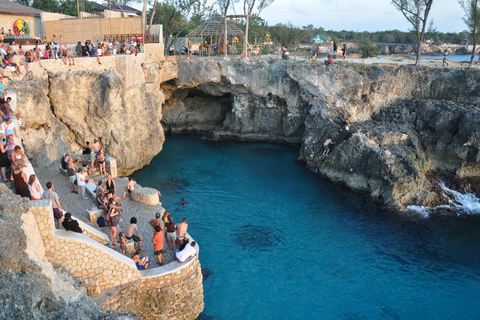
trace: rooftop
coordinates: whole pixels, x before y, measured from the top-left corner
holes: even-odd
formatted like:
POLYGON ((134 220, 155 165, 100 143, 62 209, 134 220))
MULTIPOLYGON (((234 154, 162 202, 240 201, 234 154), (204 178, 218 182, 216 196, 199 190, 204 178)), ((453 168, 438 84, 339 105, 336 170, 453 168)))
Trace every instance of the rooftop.
POLYGON ((22 5, 17 3, 6 0, 0 0, 0 14, 19 15, 36 16, 40 16, 41 13, 45 11, 27 6, 22 5))
POLYGON ((110 2, 102 4, 99 4, 95 2, 90 2, 94 5, 92 10, 95 11, 103 11, 108 10, 121 12, 139 15, 142 15, 142 11, 139 10, 134 8, 127 5, 118 5, 110 1, 110 2))

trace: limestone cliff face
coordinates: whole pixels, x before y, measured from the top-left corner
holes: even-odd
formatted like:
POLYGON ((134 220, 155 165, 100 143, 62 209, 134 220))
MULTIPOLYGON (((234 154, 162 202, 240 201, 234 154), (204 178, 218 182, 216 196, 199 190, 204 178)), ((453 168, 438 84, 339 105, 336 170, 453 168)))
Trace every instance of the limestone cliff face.
POLYGON ((405 67, 395 68, 342 63, 324 68, 321 63, 299 63, 279 61, 263 62, 247 62, 226 59, 183 59, 176 61, 162 61, 149 64, 148 84, 144 84, 140 66, 117 73, 114 68, 99 71, 36 72, 32 82, 11 82, 9 89, 17 92, 18 104, 27 125, 22 133, 27 153, 35 165, 49 165, 67 151, 77 151, 85 141, 97 138, 108 154, 116 158, 121 174, 127 174, 143 166, 162 149, 164 130, 171 133, 203 133, 214 139, 232 139, 288 143, 300 146, 300 159, 320 175, 366 193, 390 206, 400 209, 412 204, 432 206, 447 202, 438 187, 437 180, 446 180, 463 190, 478 191, 480 187, 478 160, 480 144, 478 136, 479 76, 478 71, 405 67), (344 140, 339 129, 345 116, 353 122, 351 138, 344 140), (337 142, 335 150, 327 157, 323 156, 323 142, 330 137, 337 142), (322 99, 314 101, 314 95, 322 99))
POLYGON ((447 202, 438 186, 438 180, 446 180, 464 189, 478 190, 480 185, 477 181, 480 173, 477 163, 480 142, 477 138, 480 72, 406 67, 396 68, 355 65, 335 65, 325 68, 320 64, 271 63, 243 62, 227 60, 179 60, 177 73, 173 71, 171 78, 163 78, 162 88, 167 98, 163 111, 163 123, 168 133, 203 132, 213 138, 270 141, 301 144, 299 158, 320 175, 367 193, 389 206, 400 209, 412 204, 433 206, 447 202), (355 126, 350 125, 352 135, 345 141, 339 128, 342 124, 340 117, 351 119, 355 126), (328 157, 323 156, 323 141, 332 137, 338 144, 328 157), (313 94, 330 103, 315 101, 313 94))
POLYGON ((48 72, 36 73, 33 81, 25 83, 14 82, 9 85, 9 89, 16 92, 18 100, 17 107, 22 111, 23 119, 27 125, 22 133, 27 154, 36 166, 49 165, 60 158, 63 153, 79 151, 87 142, 97 138, 106 154, 116 158, 121 174, 128 174, 146 163, 162 149, 164 138, 163 129, 160 122, 162 117, 161 108, 165 96, 155 84, 141 84, 128 86, 127 80, 112 68, 105 71, 48 72))

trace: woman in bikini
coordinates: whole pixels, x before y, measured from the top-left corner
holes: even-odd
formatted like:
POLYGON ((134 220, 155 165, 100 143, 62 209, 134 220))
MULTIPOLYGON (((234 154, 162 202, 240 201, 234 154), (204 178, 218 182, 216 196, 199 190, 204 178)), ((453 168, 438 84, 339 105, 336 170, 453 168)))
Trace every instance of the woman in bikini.
POLYGON ((105 183, 105 187, 107 191, 108 192, 113 191, 113 194, 115 194, 116 190, 116 186, 115 182, 112 178, 111 175, 108 175, 108 178, 106 182, 105 183))
POLYGON ((120 212, 115 208, 116 203, 115 201, 111 201, 109 205, 109 210, 107 216, 107 220, 109 229, 109 233, 112 243, 113 246, 118 246, 118 244, 116 240, 117 232, 117 227, 120 221, 120 212))
MULTIPOLYGON (((103 151, 104 150, 100 150, 98 155, 97 157, 98 165, 99 163, 100 174, 106 174, 105 163, 105 157, 103 151)), ((107 188, 108 190, 108 185, 107 188)))

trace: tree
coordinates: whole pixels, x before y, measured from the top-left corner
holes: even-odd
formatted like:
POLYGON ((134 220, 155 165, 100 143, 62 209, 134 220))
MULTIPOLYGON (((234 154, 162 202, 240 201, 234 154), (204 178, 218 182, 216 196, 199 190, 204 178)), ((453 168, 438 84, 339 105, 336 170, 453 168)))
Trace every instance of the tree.
POLYGON ((421 49, 424 39, 425 30, 427 23, 428 16, 433 2, 433 0, 392 0, 392 2, 397 9, 402 13, 407 20, 414 28, 416 32, 416 36, 418 43, 417 53, 417 57, 415 65, 420 66, 421 49))
POLYGON ((60 10, 59 3, 55 0, 33 0, 31 6, 38 9, 50 12, 60 12, 60 10))
MULTIPOLYGON (((77 1, 78 0, 61 0, 59 4, 59 12, 72 16, 78 16, 77 1)), ((87 12, 88 12, 92 9, 93 9, 94 4, 93 3, 86 0, 79 0, 79 5, 80 11, 87 12)))
POLYGON ((243 43, 243 54, 246 60, 248 58, 247 51, 248 30, 251 23, 254 20, 262 13, 260 12, 276 0, 257 0, 244 0, 244 13, 246 17, 245 31, 245 35, 243 43), (255 5, 257 3, 256 11, 254 14, 255 5))
POLYGON ((477 40, 480 40, 480 13, 479 0, 459 0, 460 5, 462 6, 464 10, 466 15, 463 19, 469 30, 473 39, 473 48, 469 66, 470 69, 472 67, 476 51, 476 46, 477 40))
POLYGON ((151 17, 154 9, 156 13, 151 20, 152 23, 161 24, 163 25, 163 29, 165 40, 165 53, 182 32, 191 26, 189 22, 194 17, 198 19, 197 14, 202 16, 206 11, 206 0, 165 0, 161 3, 157 3, 156 7, 151 9, 150 13, 151 17), (172 39, 170 40, 170 35, 172 39))

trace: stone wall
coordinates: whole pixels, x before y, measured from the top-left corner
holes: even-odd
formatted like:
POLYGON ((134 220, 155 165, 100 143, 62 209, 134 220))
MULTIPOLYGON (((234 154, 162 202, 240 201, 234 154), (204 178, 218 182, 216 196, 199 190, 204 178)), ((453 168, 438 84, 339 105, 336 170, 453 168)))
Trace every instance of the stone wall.
POLYGON ((115 309, 122 311, 132 311, 144 319, 194 319, 204 308, 202 284, 202 278, 201 267, 197 257, 187 265, 182 268, 159 277, 154 275, 150 277, 144 277, 139 281, 132 282, 127 286, 114 294, 111 298, 104 302, 102 306, 102 310, 115 309), (188 300, 188 304, 184 303, 188 300))
POLYGON ((127 312, 134 312, 146 319, 195 319, 204 308, 201 268, 197 256, 194 260, 184 263, 176 261, 161 267, 138 271, 132 260, 96 241, 96 237, 103 243, 103 238, 97 236, 94 231, 83 234, 55 229, 54 224, 51 205, 49 199, 40 201, 32 201, 30 210, 23 218, 31 234, 30 238, 34 246, 30 246, 30 250, 34 250, 32 256, 46 257, 50 262, 66 268, 83 284, 89 294, 93 296, 100 296, 96 303, 99 308, 106 310, 113 308, 127 312), (114 296, 110 294, 111 290, 118 291, 114 296), (104 295, 100 294, 107 289, 104 295), (42 240, 44 245, 40 248, 42 240))
POLYGON ((43 200, 41 201, 33 201, 31 211, 35 217, 45 246, 45 254, 48 258, 50 262, 60 265, 69 269, 76 278, 83 280, 95 278, 101 291, 103 290, 127 283, 134 280, 140 279, 140 275, 133 261, 101 244, 81 234, 55 229, 54 224, 51 205, 49 200, 43 200))
POLYGON ((30 29, 30 38, 34 38, 38 35, 42 35, 43 30, 40 17, 28 16, 14 15, 0 14, 0 27, 3 27, 6 35, 9 29, 13 30, 13 25, 16 20, 24 20, 28 25, 30 29))
POLYGON ((152 188, 144 187, 146 188, 139 186, 141 185, 136 185, 135 189, 131 194, 132 197, 134 201, 147 205, 154 206, 159 204, 160 202, 159 201, 158 190, 152 188))
POLYGON ((57 35, 57 38, 62 33, 65 40, 70 43, 74 43, 77 41, 84 41, 89 38, 93 41, 102 40, 106 34, 135 34, 140 35, 142 34, 141 21, 141 17, 135 16, 137 17, 120 17, 116 18, 90 17, 83 19, 69 19, 49 21, 45 21, 44 25, 46 37, 50 39, 53 35, 57 35))
MULTIPOLYGON (((116 159, 115 159, 111 157, 107 157, 105 161, 105 166, 106 172, 112 176, 112 178, 116 178, 118 177, 117 168, 117 164, 116 159)), ((78 153, 76 154, 72 154, 71 156, 74 160, 78 159, 79 160, 80 164, 86 163, 90 164, 90 154, 84 154, 78 153)))

